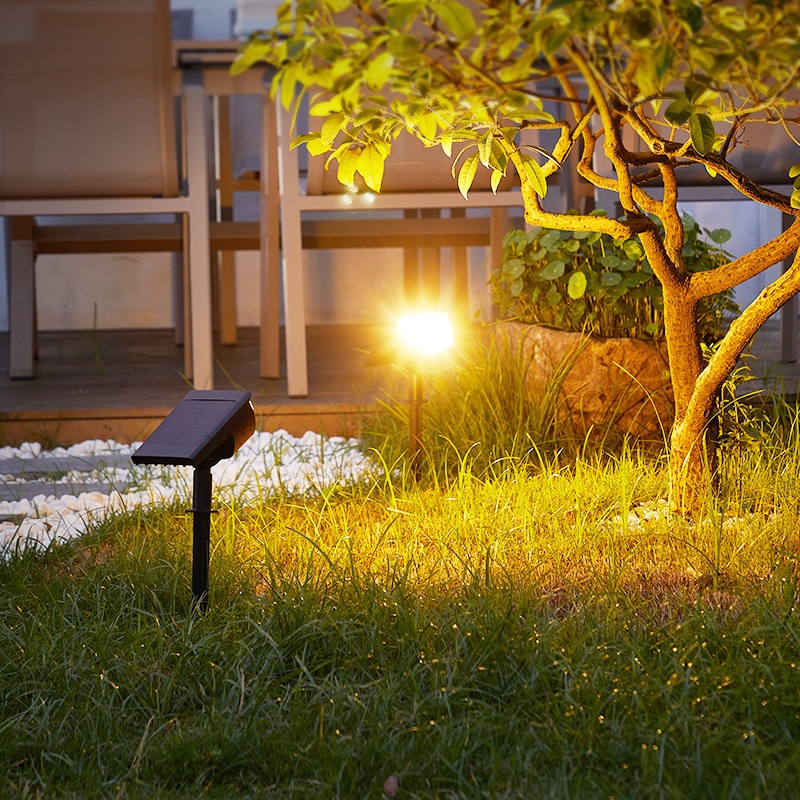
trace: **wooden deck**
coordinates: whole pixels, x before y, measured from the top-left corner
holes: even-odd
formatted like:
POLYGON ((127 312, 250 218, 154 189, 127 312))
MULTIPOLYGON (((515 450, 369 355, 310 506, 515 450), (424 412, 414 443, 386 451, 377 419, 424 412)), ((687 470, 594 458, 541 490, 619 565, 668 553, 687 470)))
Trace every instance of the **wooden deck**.
MULTIPOLYGON (((175 346, 171 330, 121 330, 113 331, 47 332, 40 334, 36 379, 12 382, 8 377, 8 334, 0 334, 0 444, 16 445, 25 440, 66 445, 92 438, 112 438, 123 443, 143 439, 192 387, 183 375, 183 350, 175 346)), ((309 397, 300 399, 288 398, 284 364, 281 378, 269 381, 258 376, 257 329, 240 329, 238 345, 215 348, 215 388, 251 391, 261 430, 285 429, 297 436, 310 429, 330 435, 356 434, 360 411, 388 388, 388 375, 383 368, 364 366, 365 356, 387 333, 378 326, 309 326, 308 330, 309 397)))
MULTIPOLYGON (((33 441, 64 445, 95 438, 128 442, 144 439, 191 388, 183 376, 183 354, 169 330, 47 332, 40 334, 36 379, 28 381, 11 381, 8 377, 8 335, 0 333, 0 445, 33 441)), ((308 330, 309 396, 301 400, 287 397, 284 364, 281 378, 269 381, 258 376, 257 329, 240 329, 238 345, 215 348, 215 386, 221 389, 243 389, 251 391, 261 430, 284 429, 297 436, 310 429, 330 435, 356 435, 361 412, 389 389, 390 372, 382 368, 365 366, 365 355, 388 334, 386 330, 376 326, 310 326, 308 330)), ((800 381, 800 362, 781 363, 779 323, 770 321, 764 327, 750 349, 757 358, 747 361, 756 379, 751 386, 797 395, 800 381)), ((405 390, 396 374, 395 392, 405 390)))

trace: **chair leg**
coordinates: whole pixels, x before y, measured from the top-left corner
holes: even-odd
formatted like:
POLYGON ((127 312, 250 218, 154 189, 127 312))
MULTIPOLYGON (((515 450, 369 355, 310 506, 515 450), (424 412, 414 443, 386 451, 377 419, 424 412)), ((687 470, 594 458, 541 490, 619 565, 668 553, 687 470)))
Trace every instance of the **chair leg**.
POLYGON ((262 128, 260 224, 260 376, 267 378, 278 378, 280 373, 279 303, 281 259, 280 248, 280 191, 278 165, 278 149, 277 108, 265 90, 262 96, 262 128))
POLYGON ((173 253, 171 261, 172 283, 172 315, 175 345, 179 347, 183 346, 185 342, 184 319, 185 321, 184 306, 185 293, 184 288, 184 259, 182 253, 173 253))
POLYGON ((237 339, 236 276, 235 253, 231 251, 221 251, 218 257, 218 288, 220 344, 224 346, 236 345, 237 339))
MULTIPOLYGON (((457 314, 465 320, 469 319, 469 277, 467 248, 463 246, 453 247, 454 273, 454 306, 457 314)), ((451 218, 462 218, 466 216, 464 208, 452 208, 450 212, 451 218)))
MULTIPOLYGON (((305 324, 305 309, 301 212, 296 200, 299 196, 297 150, 291 150, 286 146, 280 147, 282 190, 282 201, 280 206, 281 238, 283 252, 282 269, 285 322, 288 395, 295 397, 305 397, 308 393, 308 379, 305 324)), ((279 134, 283 134, 283 125, 289 125, 288 115, 282 113, 279 117, 279 134)))
POLYGON ((35 269, 33 245, 33 219, 29 217, 14 217, 11 221, 11 236, 9 278, 9 309, 10 313, 9 360, 9 374, 12 379, 30 379, 34 377, 35 332, 35 269))
MULTIPOLYGON (((421 300, 424 306, 433 308, 438 305, 440 297, 440 284, 441 250, 435 246, 426 246, 421 248, 422 276, 421 300)), ((421 210, 421 219, 431 219, 440 217, 440 210, 435 208, 421 210)))
POLYGON ((213 345, 212 322, 210 234, 208 207, 209 187, 207 158, 208 148, 206 98, 202 84, 184 83, 183 91, 186 102, 186 149, 190 204, 189 221, 189 253, 190 315, 192 350, 191 358, 194 389, 208 390, 213 388, 213 345))
MULTIPOLYGON (((410 307, 417 307, 420 301, 419 270, 419 247, 405 247, 403 250, 403 281, 404 297, 406 304, 410 307)), ((404 209, 403 215, 405 219, 416 219, 418 216, 418 209, 404 209)))
MULTIPOLYGON (((509 227, 510 221, 510 215, 507 207, 498 207, 491 210, 490 227, 489 270, 494 271, 500 269, 502 258, 503 239, 509 227)), ((491 308, 491 319, 497 319, 499 315, 499 309, 494 302, 491 308)))
MULTIPOLYGON (((235 253, 231 251, 221 251, 217 257, 214 308, 218 315, 219 342, 224 346, 231 346, 237 344, 236 276, 235 253)), ((218 181, 220 210, 219 221, 233 221, 233 193, 231 183, 233 170, 232 163, 230 97, 220 96, 216 98, 218 131, 217 150, 219 161, 219 176, 218 181)))

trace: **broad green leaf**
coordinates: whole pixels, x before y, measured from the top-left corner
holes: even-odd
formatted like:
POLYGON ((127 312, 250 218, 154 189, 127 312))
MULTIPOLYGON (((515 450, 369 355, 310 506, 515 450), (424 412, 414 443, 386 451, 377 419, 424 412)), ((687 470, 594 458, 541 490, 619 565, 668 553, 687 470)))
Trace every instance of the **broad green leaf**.
POLYGON ((493 139, 493 135, 491 131, 488 131, 478 142, 478 153, 481 164, 488 167, 492 148, 493 139))
POLYGON ((564 261, 560 259, 556 259, 541 268, 538 274, 541 279, 552 281, 562 277, 565 271, 566 265, 564 261))
POLYGON ((433 9, 443 24, 454 36, 460 42, 466 41, 472 37, 476 29, 476 24, 472 12, 467 7, 457 0, 444 0, 433 4, 433 9))
POLYGON ((520 295, 522 291, 524 286, 524 282, 518 278, 510 284, 509 289, 512 295, 516 297, 520 295))
POLYGON ((322 126, 320 133, 321 141, 330 146, 340 131, 345 121, 345 115, 340 113, 332 115, 326 119, 322 126))
POLYGON ((623 245, 623 250, 628 258, 635 261, 640 259, 643 254, 643 248, 639 243, 633 240, 628 240, 623 245))
POLYGON ((600 258, 599 263, 603 266, 607 268, 614 268, 618 266, 622 262, 617 256, 609 255, 600 258))
POLYGON ((548 250, 555 249, 555 246, 560 242, 561 236, 560 231, 556 230, 550 230, 541 237, 540 244, 548 250))
POLYGON ((307 143, 315 140, 319 140, 320 135, 317 131, 313 133, 301 134, 293 139, 290 145, 290 150, 295 148, 304 143, 307 143))
POLYGON ((473 154, 466 159, 459 172, 458 179, 458 186, 459 190, 466 200, 468 198, 468 192, 471 187, 475 177, 479 163, 479 159, 477 154, 473 154))
POLYGON ((505 263, 503 269, 504 277, 508 276, 508 279, 513 280, 518 278, 525 272, 525 266, 520 258, 515 258, 505 263))
POLYGON ((420 117, 417 121, 417 129, 423 138, 429 142, 435 140, 437 133, 437 116, 433 113, 428 113, 420 117))
POLYGON ((658 83, 662 84, 668 73, 674 57, 674 52, 670 43, 665 41, 660 44, 656 49, 653 63, 655 71, 655 75, 658 83))
POLYGON ((397 58, 401 59, 414 57, 419 51, 420 47, 417 38, 409 35, 397 35, 391 37, 387 43, 387 51, 397 58))
POLYGON ((694 107, 685 96, 680 96, 673 101, 665 110, 664 117, 671 124, 677 126, 683 125, 695 111, 694 107))
POLYGON ((312 116, 328 116, 332 114, 339 113, 343 111, 341 95, 334 98, 314 104, 309 109, 309 114, 312 116))
POLYGON ((619 273, 611 272, 602 273, 600 277, 600 282, 602 286, 606 287, 610 287, 619 285, 622 281, 622 277, 619 273))
POLYGON ((381 110, 373 107, 367 107, 361 109, 355 117, 352 124, 354 128, 359 127, 371 120, 381 116, 381 110))
POLYGON ((342 152, 339 156, 338 161, 337 179, 341 183, 346 186, 353 184, 356 170, 358 165, 360 153, 359 149, 355 147, 350 147, 342 152))
POLYGON ((384 169, 384 165, 385 157, 374 143, 371 142, 364 147, 359 155, 357 165, 357 170, 363 177, 368 187, 376 192, 380 192, 384 169))
POLYGON ((571 276, 568 283, 567 292, 571 299, 576 300, 582 297, 586 291, 587 281, 585 273, 576 270, 571 276))
POLYGON ((722 244, 730 240, 731 236, 731 232, 726 229, 717 229, 710 231, 709 236, 714 242, 718 244, 722 244))
POLYGON ((310 155, 315 156, 320 155, 330 150, 330 146, 324 142, 319 136, 314 139, 306 142, 307 149, 310 155))
POLYGON ((525 176, 531 184, 535 192, 541 197, 545 197, 547 190, 547 185, 545 176, 539 164, 532 158, 524 154, 520 153, 520 158, 525 176))
POLYGON ((544 51, 546 55, 551 56, 555 54, 559 50, 571 33, 570 28, 566 26, 558 26, 549 35, 544 45, 544 51))
POLYGON ((401 2, 395 3, 390 7, 387 20, 390 28, 395 30, 402 29, 407 24, 425 8, 426 0, 416 0, 416 2, 401 2))
POLYGON ((297 70, 287 69, 283 73, 280 82, 280 101, 284 108, 289 109, 294 99, 297 81, 297 70))
POLYGON ((704 155, 712 151, 716 135, 713 124, 707 115, 695 113, 689 119, 689 125, 693 148, 700 154, 704 155))
POLYGON ((390 52, 383 52, 371 61, 365 73, 365 79, 369 88, 376 91, 380 89, 388 82, 394 62, 395 58, 390 52))

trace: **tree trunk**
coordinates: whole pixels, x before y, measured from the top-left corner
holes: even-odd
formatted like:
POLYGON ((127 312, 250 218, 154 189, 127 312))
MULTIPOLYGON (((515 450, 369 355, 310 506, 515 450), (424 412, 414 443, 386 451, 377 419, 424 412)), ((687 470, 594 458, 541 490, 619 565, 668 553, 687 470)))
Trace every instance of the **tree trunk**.
POLYGON ((716 491, 718 480, 718 469, 716 431, 711 422, 711 413, 700 419, 700 414, 693 414, 676 423, 671 434, 670 447, 670 488, 669 507, 671 512, 687 517, 698 517, 705 508, 711 494, 716 491))
POLYGON ((710 493, 717 488, 718 470, 716 432, 711 423, 715 408, 713 396, 708 403, 691 403, 699 376, 705 365, 701 352, 696 320, 697 312, 696 304, 681 290, 671 291, 664 287, 666 340, 669 354, 671 376, 675 399, 675 420, 670 441, 670 511, 689 517, 697 516, 702 512, 710 493))

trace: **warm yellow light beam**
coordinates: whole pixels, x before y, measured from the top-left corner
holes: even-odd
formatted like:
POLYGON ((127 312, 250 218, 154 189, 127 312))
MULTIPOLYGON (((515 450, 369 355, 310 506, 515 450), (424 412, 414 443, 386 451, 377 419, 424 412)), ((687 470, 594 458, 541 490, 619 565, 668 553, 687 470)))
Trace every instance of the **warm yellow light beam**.
POLYGON ((453 330, 449 318, 449 314, 442 312, 427 312, 407 315, 400 318, 399 322, 401 335, 406 342, 415 348, 424 352, 433 353, 449 349, 453 346, 454 338, 453 330))

